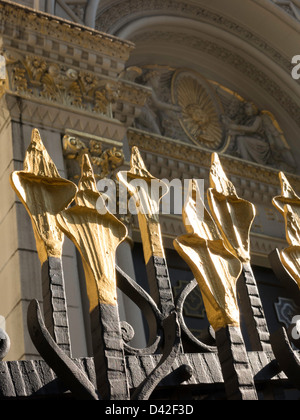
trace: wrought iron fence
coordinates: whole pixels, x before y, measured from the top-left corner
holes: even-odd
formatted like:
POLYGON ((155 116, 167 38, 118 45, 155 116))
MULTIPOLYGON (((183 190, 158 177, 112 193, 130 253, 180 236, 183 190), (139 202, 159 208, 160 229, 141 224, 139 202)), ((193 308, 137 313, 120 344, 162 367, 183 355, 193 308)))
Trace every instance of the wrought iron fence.
MULTIPOLYGON (((115 263, 116 248, 127 237, 127 228, 114 214, 97 210, 105 208, 105 201, 97 189, 92 167, 87 155, 83 155, 81 180, 77 186, 61 177, 43 145, 38 130, 33 130, 32 139, 24 160, 24 170, 11 174, 11 184, 30 215, 42 269, 43 303, 44 317, 37 300, 31 302, 28 311, 28 329, 32 340, 42 359, 26 361, 0 362, 0 398, 50 398, 56 395, 67 395, 72 398, 96 400, 145 400, 159 397, 155 390, 166 390, 164 395, 172 396, 174 391, 196 396, 211 394, 221 398, 224 389, 227 399, 258 400, 262 388, 269 387, 275 399, 289 387, 300 388, 299 336, 296 319, 290 330, 281 329, 275 334, 270 335, 254 274, 251 267, 250 248, 250 229, 255 216, 255 206, 238 196, 235 187, 225 174, 217 154, 212 155, 208 199, 210 212, 199 198, 198 183, 191 180, 189 193, 183 211, 183 222, 187 233, 174 240, 174 247, 189 266, 195 277, 174 300, 163 244, 158 212, 161 195, 151 196, 151 182, 155 179, 148 171, 137 148, 133 148, 130 171, 118 172, 118 180, 125 185, 137 209, 137 215, 142 240, 150 292, 145 290, 115 263), (84 268, 90 311, 93 357, 74 359, 71 350, 62 260, 62 248, 64 235, 70 238, 80 253, 84 268), (132 326, 120 321, 117 300, 117 286, 141 309, 149 328, 149 339, 146 349, 133 348, 129 343, 133 335, 132 326), (196 287, 200 287, 210 327, 210 342, 204 342, 194 336, 185 323, 183 309, 187 297, 196 287), (247 351, 240 326, 240 304, 242 307, 252 351, 247 351), (186 352, 182 340, 183 335, 198 350, 193 353, 186 352), (199 202, 203 211, 199 212, 199 202)), ((274 198, 274 204, 285 219, 288 247, 285 251, 274 250, 270 258, 274 272, 293 293, 299 293, 300 279, 300 199, 293 190, 285 176, 281 173, 282 196, 274 198)), ((9 337, 1 329, 0 338, 0 358, 4 358, 9 349, 9 337)))

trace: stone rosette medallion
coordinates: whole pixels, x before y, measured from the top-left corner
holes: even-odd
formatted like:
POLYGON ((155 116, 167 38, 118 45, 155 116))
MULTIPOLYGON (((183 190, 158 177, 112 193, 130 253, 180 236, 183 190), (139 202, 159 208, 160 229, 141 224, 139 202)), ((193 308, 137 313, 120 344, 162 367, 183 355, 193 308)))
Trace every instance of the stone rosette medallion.
POLYGON ((189 70, 179 70, 174 73, 172 81, 172 99, 173 103, 179 105, 182 109, 182 114, 180 119, 180 123, 187 136, 197 145, 204 147, 210 150, 216 150, 221 151, 225 144, 226 138, 226 134, 220 120, 221 116, 224 112, 222 105, 220 101, 207 81, 197 73, 189 70))

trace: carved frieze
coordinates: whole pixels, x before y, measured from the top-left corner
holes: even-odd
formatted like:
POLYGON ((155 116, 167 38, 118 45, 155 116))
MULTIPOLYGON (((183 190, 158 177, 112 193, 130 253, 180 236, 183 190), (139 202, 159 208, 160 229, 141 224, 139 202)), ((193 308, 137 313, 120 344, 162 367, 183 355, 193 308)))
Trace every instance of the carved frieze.
MULTIPOLYGON (((228 66, 242 74, 254 83, 276 101, 290 116, 300 126, 299 108, 298 104, 291 96, 285 88, 283 88, 271 78, 268 72, 260 70, 257 66, 235 51, 218 43, 179 31, 175 32, 168 32, 156 30, 152 30, 144 33, 132 38, 133 42, 142 44, 143 42, 161 44, 180 45, 184 48, 192 48, 197 54, 204 53, 219 60, 228 66)), ((290 62, 288 71, 289 75, 293 67, 290 62)))
POLYGON ((207 80, 196 72, 185 69, 176 69, 163 66, 149 66, 142 67, 142 75, 138 76, 137 81, 152 88, 152 95, 146 103, 136 121, 136 127, 149 132, 195 144, 207 150, 222 152, 250 162, 294 172, 297 166, 291 150, 285 137, 274 115, 266 110, 259 110, 256 105, 246 100, 237 93, 216 82, 207 80))
POLYGON ((131 125, 150 93, 149 89, 143 87, 121 79, 102 77, 93 72, 85 71, 49 60, 43 57, 29 54, 25 55, 14 53, 6 52, 7 82, 1 81, 0 93, 9 92, 28 98, 37 99, 49 104, 58 104, 59 106, 75 108, 78 110, 100 115, 110 119, 115 118, 127 125, 131 125))
POLYGON ((111 80, 107 80, 96 76, 89 72, 78 71, 75 69, 49 61, 41 57, 28 55, 26 57, 7 55, 7 64, 10 89, 16 93, 37 98, 41 98, 52 102, 56 102, 61 105, 72 106, 89 111, 98 113, 112 118, 112 104, 116 101, 118 94, 118 84, 111 80))

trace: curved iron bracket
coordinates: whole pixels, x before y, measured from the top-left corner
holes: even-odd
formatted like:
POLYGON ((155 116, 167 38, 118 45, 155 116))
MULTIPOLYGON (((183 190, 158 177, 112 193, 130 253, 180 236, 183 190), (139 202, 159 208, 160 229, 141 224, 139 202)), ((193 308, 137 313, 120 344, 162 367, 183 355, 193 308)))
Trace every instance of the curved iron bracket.
POLYGON ((282 327, 276 332, 271 335, 271 343, 274 354, 277 361, 279 365, 282 370, 286 375, 291 382, 300 390, 300 359, 296 352, 294 352, 291 346, 286 330, 282 327))
POLYGON ((125 343, 124 348, 128 354, 139 355, 145 355, 154 354, 158 347, 161 341, 161 337, 156 333, 162 323, 163 317, 156 304, 150 295, 119 267, 116 265, 117 277, 117 284, 120 290, 124 293, 140 308, 148 323, 150 333, 149 344, 145 349, 137 349, 132 347, 125 343))
POLYGON ((96 389, 84 373, 57 345, 46 328, 43 320, 39 304, 37 300, 32 300, 29 305, 27 316, 28 329, 31 338, 37 350, 43 358, 55 373, 62 381, 65 385, 74 395, 77 399, 86 400, 99 400, 99 396, 96 389))
MULTIPOLYGON (((195 345, 200 351, 205 352, 217 352, 217 346, 207 344, 203 342, 196 338, 188 328, 184 320, 183 313, 183 307, 186 300, 189 295, 198 285, 197 280, 193 279, 182 291, 180 295, 177 300, 176 309, 178 316, 179 323, 182 330, 193 345, 195 345)), ((211 341, 215 341, 213 337, 211 337, 211 341)))
MULTIPOLYGON (((165 318, 150 295, 121 269, 117 266, 116 268, 118 275, 117 279, 119 288, 138 305, 145 315, 152 333, 150 333, 152 340, 150 339, 150 345, 144 349, 135 349, 129 346, 125 342, 124 348, 128 354, 143 355, 150 355, 155 353, 162 339, 162 338, 155 333, 160 327, 162 330, 162 335, 164 342, 161 359, 155 368, 133 393, 132 400, 145 400, 149 399, 156 386, 169 374, 172 366, 181 348, 181 332, 177 313, 173 312, 165 318)), ((192 371, 191 366, 183 365, 173 372, 174 380, 181 382, 188 379, 192 376, 192 371)))
POLYGON ((163 327, 165 340, 165 344, 163 350, 162 358, 156 367, 151 373, 141 384, 135 391, 132 397, 132 400, 148 400, 156 387, 166 376, 169 372, 180 350, 181 345, 180 334, 180 329, 176 313, 171 313, 163 322, 163 327))

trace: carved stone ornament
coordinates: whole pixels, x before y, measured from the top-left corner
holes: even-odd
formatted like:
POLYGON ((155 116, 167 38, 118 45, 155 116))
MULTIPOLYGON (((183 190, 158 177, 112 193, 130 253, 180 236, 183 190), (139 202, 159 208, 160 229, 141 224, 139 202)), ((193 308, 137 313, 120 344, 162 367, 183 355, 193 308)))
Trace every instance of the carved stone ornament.
MULTIPOLYGON (((184 142, 148 133, 134 129, 129 129, 127 133, 130 147, 135 145, 145 152, 149 152, 149 160, 155 154, 160 154, 165 156, 169 156, 170 160, 175 159, 190 165, 200 166, 202 168, 210 168, 211 160, 211 153, 195 145, 191 145, 184 142)), ((278 188, 278 174, 273 168, 260 166, 224 154, 222 158, 222 163, 226 172, 240 180, 239 188, 243 188, 243 195, 247 195, 254 186, 252 193, 259 191, 263 183, 265 188, 268 190, 271 188, 269 195, 270 202, 274 196, 274 187, 278 188), (255 183, 242 187, 243 182, 241 174, 246 175, 247 178, 255 183)), ((299 176, 290 174, 293 184, 296 188, 300 188, 299 176)), ((261 202, 261 195, 258 197, 261 202)), ((185 167, 185 172, 189 170, 185 167)), ((201 177, 205 174, 201 172, 201 177)), ((193 176, 192 171, 189 175, 193 176)))
POLYGON ((175 72, 172 81, 172 98, 173 102, 181 107, 181 115, 180 122, 187 136, 195 143, 206 147, 212 150, 219 150, 224 145, 225 135, 225 131, 220 121, 220 117, 224 112, 220 101, 207 81, 198 74, 191 71, 179 70, 175 72))
POLYGON ((9 70, 9 85, 11 90, 27 96, 38 97, 67 106, 72 106, 89 111, 112 117, 112 105, 116 100, 118 96, 118 83, 111 80, 103 79, 91 73, 77 70, 63 65, 48 61, 41 57, 29 55, 25 57, 7 54, 7 63, 9 70))
POLYGON ((228 154, 250 162, 283 170, 294 172, 297 166, 292 152, 275 116, 267 110, 259 110, 256 105, 224 86, 212 80, 208 81, 199 73, 185 69, 177 69, 164 66, 149 66, 142 66, 142 75, 138 74, 136 81, 152 89, 152 95, 148 100, 136 120, 136 128, 166 137, 177 139, 189 144, 193 143, 205 150, 228 154))
POLYGON ((126 125, 131 125, 151 92, 146 88, 123 79, 99 75, 99 72, 88 71, 47 59, 43 56, 31 54, 23 54, 7 51, 5 55, 7 75, 7 80, 0 80, 0 97, 6 92, 24 98, 63 108, 70 108, 74 111, 78 111, 82 113, 89 113, 95 116, 116 121, 126 125))
POLYGON ((295 18, 299 21, 300 19, 300 4, 299 0, 272 0, 273 4, 274 3, 283 10, 295 18))
POLYGON ((110 178, 115 170, 123 164, 124 160, 124 155, 120 146, 115 145, 111 145, 94 138, 83 138, 77 135, 69 133, 65 135, 62 140, 64 156, 66 160, 67 169, 69 178, 74 181, 78 181, 80 177, 80 168, 83 154, 88 154, 93 167, 94 173, 96 179, 110 178))
MULTIPOLYGON (((289 72, 291 68, 290 60, 279 51, 274 45, 270 45, 265 39, 260 38, 256 32, 252 32, 250 28, 243 25, 235 19, 231 18, 228 14, 222 14, 210 8, 208 4, 200 4, 200 2, 190 2, 178 0, 166 0, 162 1, 150 0, 116 0, 108 7, 103 8, 96 18, 96 27, 108 33, 112 33, 115 28, 124 21, 125 17, 135 19, 138 14, 144 16, 147 9, 151 14, 184 17, 217 27, 243 40, 248 44, 260 50, 263 55, 268 57, 289 72)), ((293 4, 299 7, 299 0, 270 0, 284 10, 285 10, 293 4)), ((132 40, 133 42, 141 38, 142 34, 138 33, 132 40)), ((211 43, 204 40, 202 41, 207 44, 207 49, 211 48, 211 43)), ((162 30, 160 34, 166 34, 162 30)), ((173 32, 172 36, 176 35, 173 32)))

